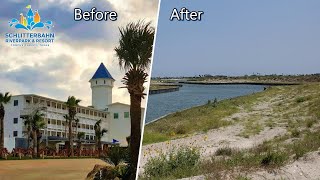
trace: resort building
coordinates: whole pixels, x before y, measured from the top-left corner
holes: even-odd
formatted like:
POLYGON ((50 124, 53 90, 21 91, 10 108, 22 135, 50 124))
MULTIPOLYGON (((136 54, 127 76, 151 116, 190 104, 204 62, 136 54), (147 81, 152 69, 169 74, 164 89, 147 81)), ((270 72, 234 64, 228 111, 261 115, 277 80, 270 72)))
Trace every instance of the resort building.
MULTIPOLYGON (((121 146, 127 146, 126 137, 130 136, 130 105, 117 102, 112 104, 112 93, 114 82, 115 81, 102 62, 99 67, 89 82, 90 82, 92 91, 92 106, 87 107, 81 106, 77 106, 77 111, 76 118, 78 121, 74 123, 73 128, 74 139, 76 140, 76 134, 79 132, 85 132, 85 137, 82 141, 83 148, 92 148, 95 143, 95 135, 94 126, 97 121, 101 119, 101 126, 109 131, 102 138, 103 144, 113 144, 117 143, 121 146)), ((65 116, 68 114, 67 107, 65 103, 66 100, 58 100, 33 94, 13 95, 9 104, 5 104, 4 131, 5 147, 10 151, 14 148, 26 148, 28 143, 26 134, 27 128, 24 124, 23 116, 31 114, 38 110, 42 112, 45 116, 46 127, 41 130, 42 135, 41 142, 47 146, 54 147, 57 149, 63 149, 68 138, 69 131, 65 116)), ((142 108, 142 117, 145 111, 142 108)))

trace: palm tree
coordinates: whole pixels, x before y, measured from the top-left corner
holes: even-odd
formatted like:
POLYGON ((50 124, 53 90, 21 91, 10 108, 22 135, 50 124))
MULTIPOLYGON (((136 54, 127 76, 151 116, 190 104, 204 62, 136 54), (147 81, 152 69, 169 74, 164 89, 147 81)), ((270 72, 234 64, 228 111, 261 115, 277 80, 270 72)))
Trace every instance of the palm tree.
POLYGON ((101 129, 101 125, 100 124, 102 120, 101 119, 97 121, 94 126, 95 133, 95 137, 96 145, 98 148, 98 155, 100 158, 101 148, 101 139, 104 134, 107 133, 107 129, 103 128, 104 129, 101 129))
POLYGON ((64 123, 65 129, 65 137, 67 134, 67 127, 69 116, 67 115, 62 116, 65 118, 65 125, 64 123))
POLYGON ((29 143, 31 138, 33 142, 33 156, 37 155, 39 158, 40 154, 40 150, 39 152, 40 146, 40 142, 42 135, 40 131, 41 129, 45 128, 46 124, 44 120, 45 113, 41 113, 41 109, 35 109, 31 114, 27 115, 20 116, 23 120, 24 118, 24 124, 27 128, 27 132, 26 133, 28 136, 28 146, 29 148, 29 143))
POLYGON ((21 115, 20 118, 22 118, 24 121, 24 125, 27 129, 25 130, 28 130, 23 133, 26 135, 27 135, 27 147, 29 150, 30 144, 30 142, 32 138, 32 133, 31 120, 31 116, 29 115, 21 115))
POLYGON ((0 125, 1 127, 0 128, 1 134, 0 132, 1 139, 0 146, 0 150, 4 148, 4 119, 5 113, 4 104, 5 104, 9 103, 11 99, 11 94, 10 96, 9 92, 7 92, 4 94, 0 93, 0 122, 1 120, 0 125))
POLYGON ((132 157, 131 162, 132 174, 130 178, 135 180, 137 164, 139 155, 139 149, 141 138, 141 100, 145 94, 143 93, 145 89, 143 85, 146 82, 148 75, 146 72, 150 64, 151 60, 153 46, 154 36, 155 32, 153 27, 150 26, 150 22, 145 24, 143 21, 139 21, 136 23, 130 23, 126 26, 122 28, 119 28, 121 36, 119 42, 119 46, 115 48, 115 50, 119 60, 119 64, 120 68, 125 70, 126 73, 123 79, 123 82, 128 91, 130 95, 130 109, 131 123, 130 152, 132 157))
POLYGON ((83 132, 78 132, 77 135, 78 143, 77 147, 78 145, 79 155, 80 157, 81 155, 81 140, 84 139, 85 135, 85 133, 83 132))
POLYGON ((76 108, 79 104, 82 101, 79 99, 77 99, 73 96, 69 96, 67 102, 64 104, 66 104, 68 109, 69 123, 69 152, 70 152, 69 156, 74 156, 73 145, 73 132, 72 125, 75 118, 76 112, 77 114, 76 108))
POLYGON ((33 115, 32 122, 32 127, 33 135, 34 147, 36 144, 36 149, 37 157, 40 157, 40 150, 39 152, 40 146, 40 142, 42 135, 40 131, 41 129, 45 128, 46 124, 44 120, 44 116, 46 115, 42 113, 38 110, 35 111, 37 112, 33 115))
POLYGON ((75 118, 76 131, 75 131, 77 135, 78 133, 78 125, 80 120, 77 118, 76 120, 75 118))

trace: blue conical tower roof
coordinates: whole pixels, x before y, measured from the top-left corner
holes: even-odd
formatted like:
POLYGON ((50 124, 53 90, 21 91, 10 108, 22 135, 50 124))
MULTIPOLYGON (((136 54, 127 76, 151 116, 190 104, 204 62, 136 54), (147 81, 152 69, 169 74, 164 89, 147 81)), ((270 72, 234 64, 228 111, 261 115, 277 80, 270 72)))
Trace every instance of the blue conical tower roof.
POLYGON ((106 78, 113 79, 114 81, 114 79, 109 72, 103 63, 102 62, 91 79, 106 78))

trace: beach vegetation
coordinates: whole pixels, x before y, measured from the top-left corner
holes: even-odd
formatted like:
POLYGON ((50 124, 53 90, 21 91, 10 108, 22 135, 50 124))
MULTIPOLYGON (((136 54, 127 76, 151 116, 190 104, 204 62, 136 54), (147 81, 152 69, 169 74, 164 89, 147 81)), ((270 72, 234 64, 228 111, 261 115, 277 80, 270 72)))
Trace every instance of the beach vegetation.
MULTIPOLYGON (((317 83, 299 85, 269 87, 265 91, 245 96, 219 101, 218 105, 214 108, 210 105, 206 104, 202 106, 189 109, 181 112, 179 116, 168 115, 157 121, 146 126, 145 131, 148 133, 146 137, 148 141, 144 141, 145 144, 183 137, 197 133, 203 133, 207 129, 214 128, 205 121, 214 117, 214 121, 218 124, 223 121, 233 120, 232 116, 238 119, 224 126, 230 125, 234 123, 239 123, 241 130, 240 136, 249 138, 258 134, 263 131, 267 131, 273 128, 272 132, 278 131, 282 133, 271 139, 247 149, 235 149, 227 146, 218 148, 210 157, 201 158, 195 166, 188 169, 186 177, 202 175, 209 179, 247 179, 247 174, 263 170, 276 170, 296 160, 306 157, 309 153, 317 151, 320 147, 320 93, 320 85, 317 83), (190 127, 184 135, 178 133, 174 138, 166 134, 167 130, 173 131, 180 123, 190 127), (153 132, 156 132, 160 139, 152 139, 153 132), (201 115, 206 111, 206 115, 201 115), (239 113, 236 117, 234 113, 239 113), (245 114, 245 116, 239 115, 245 114)), ((174 173, 170 173, 161 178, 165 179, 183 178, 174 173)))
POLYGON ((161 178, 168 179, 172 178, 176 179, 179 178, 188 177, 188 175, 191 175, 190 172, 194 173, 197 169, 200 158, 200 154, 199 149, 195 148, 181 147, 178 148, 171 151, 167 154, 162 153, 158 156, 154 158, 151 158, 147 163, 144 168, 144 174, 142 179, 163 179, 161 178))

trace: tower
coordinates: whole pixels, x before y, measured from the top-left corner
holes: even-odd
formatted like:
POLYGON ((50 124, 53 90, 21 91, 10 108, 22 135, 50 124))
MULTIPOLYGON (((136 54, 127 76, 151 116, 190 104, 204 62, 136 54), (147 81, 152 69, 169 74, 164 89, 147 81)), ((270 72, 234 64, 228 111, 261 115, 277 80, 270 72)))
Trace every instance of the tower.
POLYGON ((114 81, 115 81, 103 63, 100 64, 100 65, 93 76, 89 82, 90 82, 92 91, 92 106, 97 109, 104 110, 106 109, 108 105, 112 103, 112 89, 114 85, 114 81))

